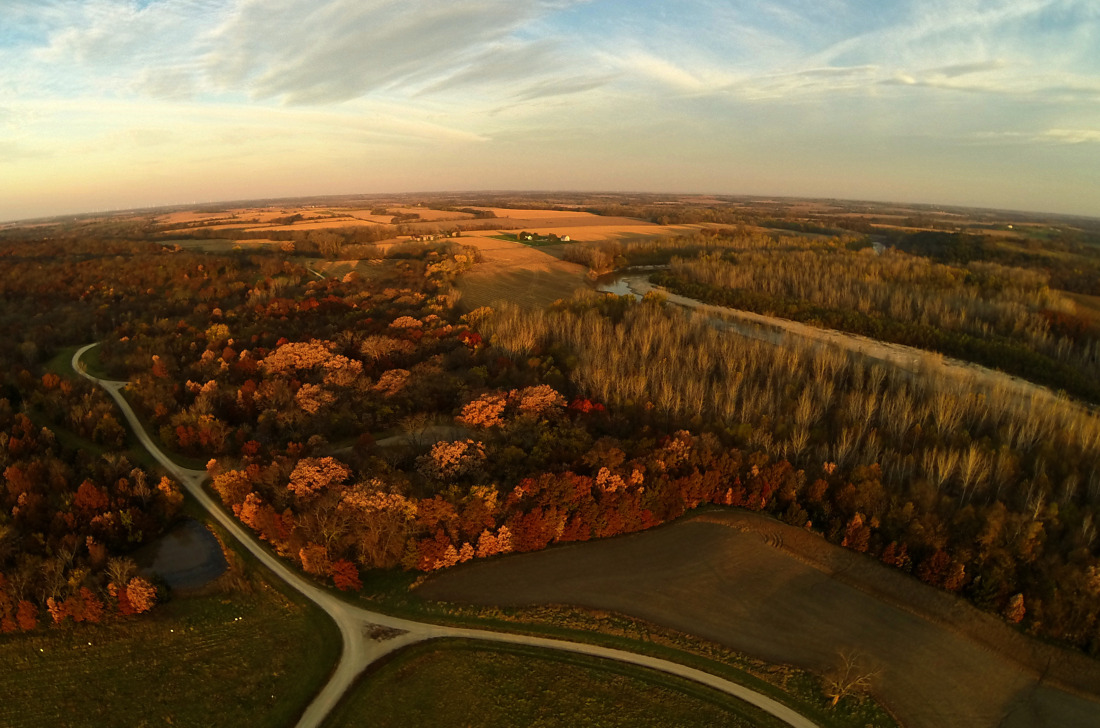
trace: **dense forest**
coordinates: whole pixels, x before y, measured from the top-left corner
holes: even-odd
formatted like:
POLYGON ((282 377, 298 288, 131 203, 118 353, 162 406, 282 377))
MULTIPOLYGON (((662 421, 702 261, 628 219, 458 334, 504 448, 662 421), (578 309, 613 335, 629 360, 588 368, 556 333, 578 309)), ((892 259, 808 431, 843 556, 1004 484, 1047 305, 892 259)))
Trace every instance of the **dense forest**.
MULTIPOLYGON (((0 608, 13 630, 51 613, 57 619, 150 605, 124 558, 130 549, 164 531, 180 503, 176 486, 126 459, 124 432, 104 397, 89 386, 46 368, 61 347, 101 340, 98 367, 131 383, 125 395, 167 449, 207 464, 212 490, 232 512, 284 557, 342 589, 358 589, 365 572, 391 568, 431 571, 477 558, 646 529, 705 505, 765 511, 967 598, 1036 634, 1100 653, 1100 542, 1100 422, 1074 402, 1043 394, 1028 399, 1003 391, 974 392, 928 374, 912 374, 811 345, 774 346, 723 331, 652 298, 644 301, 592 294, 560 302, 546 311, 459 309, 453 283, 478 257, 459 240, 390 246, 374 264, 335 278, 320 278, 287 248, 213 255, 143 241, 140 222, 120 223, 71 232, 8 235, 1 243, 4 308, 0 331, 15 344, 2 354, 6 398, 0 405, 5 508, 0 514, 0 608)), ((821 253, 807 239, 715 230, 661 244, 651 241, 571 248, 600 266, 685 257, 672 265, 676 280, 709 276, 714 291, 760 286, 760 295, 904 320, 978 339, 998 337, 1077 368, 1097 351, 1041 276, 986 263, 950 266, 898 253, 871 256, 856 239, 840 240, 821 253)))
POLYGON ((922 231, 911 233, 893 233, 887 236, 887 242, 901 250, 948 264, 966 264, 976 260, 1042 271, 1048 275, 1052 288, 1100 296, 1100 229, 1062 229, 1041 238, 1032 237, 1023 243, 967 232, 922 231))
POLYGON ((102 391, 74 375, 62 376, 48 370, 47 362, 60 348, 105 335, 118 322, 139 312, 170 311, 179 306, 158 293, 183 280, 160 258, 160 248, 115 240, 39 240, 27 235, 8 235, 0 244, 0 333, 9 344, 0 348, 0 608, 0 632, 26 631, 47 623, 90 622, 148 611, 158 599, 158 587, 137 574, 130 553, 161 535, 174 519, 184 498, 175 483, 135 463, 114 406, 102 391))
POLYGON ((810 323, 930 350, 1004 370, 1100 403, 1100 334, 1089 320, 1077 315, 1075 303, 1049 287, 1046 273, 978 261, 955 267, 889 249, 877 255, 870 248, 857 252, 829 245, 799 250, 767 249, 705 254, 693 259, 674 259, 666 272, 654 275, 654 281, 678 293, 712 303, 810 323))
MULTIPOLYGON (((704 450, 753 465, 750 472, 709 480, 710 465, 693 468, 704 485, 695 502, 728 503, 768 509, 787 522, 820 531, 832 541, 873 555, 928 582, 965 595, 984 608, 999 611, 1012 621, 1024 620, 1031 630, 1093 650, 1100 650, 1100 621, 1096 618, 1100 579, 1096 529, 1100 508, 1100 421, 1074 404, 1042 394, 1026 401, 1001 392, 975 394, 947 381, 912 375, 811 346, 778 347, 713 329, 704 318, 690 318, 653 300, 640 303, 616 298, 576 300, 542 315, 506 308, 486 323, 492 341, 519 356, 541 355, 570 363, 570 378, 584 395, 599 400, 635 424, 635 433, 650 431, 666 444, 678 427, 689 427, 693 443, 709 443, 704 450)), ((620 478, 634 472, 622 467, 620 478)))

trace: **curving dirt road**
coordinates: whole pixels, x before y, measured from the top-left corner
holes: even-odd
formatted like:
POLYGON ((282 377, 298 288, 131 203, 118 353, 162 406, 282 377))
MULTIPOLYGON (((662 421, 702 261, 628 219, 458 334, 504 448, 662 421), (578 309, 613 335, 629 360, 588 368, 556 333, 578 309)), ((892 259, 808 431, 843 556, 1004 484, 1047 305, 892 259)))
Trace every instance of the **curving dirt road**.
POLYGON ((90 344, 77 351, 72 358, 72 367, 77 373, 104 388, 116 402, 144 447, 197 501, 224 529, 272 572, 327 613, 339 628, 342 638, 341 656, 328 682, 305 710, 298 723, 298 728, 318 727, 358 676, 370 664, 389 653, 415 643, 438 638, 458 638, 524 645, 539 648, 561 650, 624 662, 689 679, 733 696, 759 708, 796 728, 816 728, 816 724, 789 708, 761 694, 725 679, 670 661, 594 645, 515 634, 447 627, 398 618, 350 605, 305 579, 268 551, 231 516, 221 509, 202 487, 208 476, 206 472, 183 468, 170 459, 151 439, 121 392, 129 383, 99 379, 86 372, 79 363, 83 354, 98 344, 90 344))

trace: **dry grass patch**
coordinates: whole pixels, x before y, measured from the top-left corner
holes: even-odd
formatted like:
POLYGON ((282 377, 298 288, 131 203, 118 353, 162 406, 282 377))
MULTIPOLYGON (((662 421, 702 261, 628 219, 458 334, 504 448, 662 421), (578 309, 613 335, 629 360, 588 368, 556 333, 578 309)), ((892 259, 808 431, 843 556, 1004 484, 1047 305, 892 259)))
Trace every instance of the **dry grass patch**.
POLYGON ((334 228, 365 227, 375 227, 377 223, 352 217, 338 217, 304 221, 286 225, 277 225, 249 228, 247 232, 262 231, 312 230, 334 228))
POLYGON ((354 218, 378 224, 387 224, 391 223, 393 215, 376 215, 372 214, 371 210, 343 210, 342 213, 354 218))
POLYGON ((478 248, 483 260, 458 280, 457 287, 462 293, 461 305, 468 310, 505 301, 512 301, 524 307, 544 307, 558 299, 571 296, 574 291, 585 285, 585 269, 581 266, 559 260, 539 249, 513 242, 480 236, 465 236, 459 240, 461 244, 478 248))
POLYGON ((1100 326, 1100 296, 1094 296, 1063 291, 1058 291, 1063 295, 1073 300, 1077 307, 1076 314, 1090 321, 1093 325, 1100 326))
POLYGON ((586 285, 584 276, 562 271, 542 272, 525 270, 490 274, 469 274, 458 280, 457 287, 462 294, 459 304, 465 310, 470 310, 483 306, 496 306, 505 301, 514 303, 525 309, 541 309, 560 299, 570 297, 574 291, 586 285))

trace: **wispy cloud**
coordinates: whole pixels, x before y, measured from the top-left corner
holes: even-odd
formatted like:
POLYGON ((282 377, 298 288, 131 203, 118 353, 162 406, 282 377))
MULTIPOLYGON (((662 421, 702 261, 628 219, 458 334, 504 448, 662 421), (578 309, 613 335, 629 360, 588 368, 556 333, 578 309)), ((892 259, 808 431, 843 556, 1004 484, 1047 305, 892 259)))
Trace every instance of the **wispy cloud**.
POLYGON ((1041 138, 1048 140, 1067 144, 1100 143, 1100 129, 1051 129, 1040 134, 1041 138))
POLYGON ((928 69, 925 73, 935 76, 941 76, 949 78, 955 78, 972 74, 1000 70, 1010 66, 1006 61, 998 59, 984 61, 951 65, 928 69))
POLYGON ((596 89, 614 81, 616 74, 590 63, 578 64, 560 39, 545 38, 537 41, 510 40, 490 44, 463 66, 422 88, 415 96, 422 98, 443 95, 455 96, 476 93, 481 97, 525 101, 579 93, 596 89))
POLYGON ((980 142, 1028 144, 1042 143, 1046 144, 1073 145, 1100 143, 1100 129, 1060 129, 1056 128, 1039 131, 984 131, 975 133, 971 138, 980 142))
POLYGON ((1028 149, 1017 157, 1061 165, 1047 199, 1097 205, 1094 170, 1100 168, 1097 115, 1100 96, 1100 4, 1094 0, 689 0, 257 0, 0 0, 0 161, 0 203, 14 195, 43 197, 60 182, 94 169, 124 189, 128 169, 185 168, 199 186, 239 169, 241 184, 257 184, 297 186, 304 171, 316 179, 362 180, 347 170, 350 154, 377 179, 413 186, 419 170, 449 169, 483 187, 521 178, 510 171, 570 160, 560 179, 644 181, 628 168, 654 175, 650 188, 671 180, 766 180, 772 189, 808 190, 805 179, 819 177, 818 191, 847 183, 839 161, 862 157, 861 179, 911 185, 912 196, 939 194, 944 165, 952 169, 960 187, 1001 179, 999 145, 1028 149), (40 163, 26 155, 52 154, 40 163))
POLYGON ((441 3, 430 0, 333 0, 320 4, 313 0, 249 0, 213 34, 219 47, 206 57, 208 73, 224 89, 246 89, 256 98, 278 98, 292 104, 341 102, 373 92, 428 87, 454 75, 456 70, 477 63, 492 45, 511 39, 516 32, 558 5, 532 0, 481 0, 464 3, 441 3))

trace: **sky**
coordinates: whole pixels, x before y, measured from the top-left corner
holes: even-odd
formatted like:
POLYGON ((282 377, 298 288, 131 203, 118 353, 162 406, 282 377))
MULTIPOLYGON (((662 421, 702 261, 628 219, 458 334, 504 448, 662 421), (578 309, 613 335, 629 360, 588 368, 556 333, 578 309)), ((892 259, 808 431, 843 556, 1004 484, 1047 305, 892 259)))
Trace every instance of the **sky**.
POLYGON ((310 195, 461 190, 580 190, 782 195, 966 205, 1100 216, 1100 3, 1095 0, 534 0, 0 0, 0 220, 206 201, 310 195))

